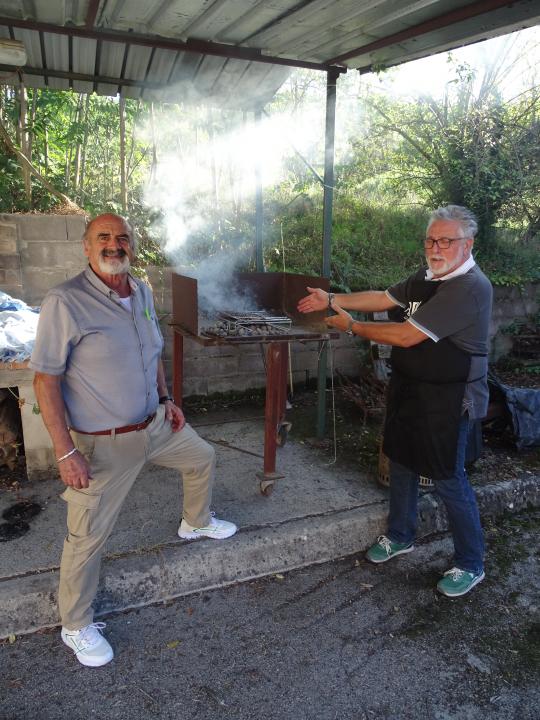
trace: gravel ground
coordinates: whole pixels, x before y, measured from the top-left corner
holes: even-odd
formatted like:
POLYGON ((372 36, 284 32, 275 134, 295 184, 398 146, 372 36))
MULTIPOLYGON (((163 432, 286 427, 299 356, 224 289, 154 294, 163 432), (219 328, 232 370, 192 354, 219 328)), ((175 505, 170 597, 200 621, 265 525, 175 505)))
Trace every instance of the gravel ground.
POLYGON ((84 669, 59 641, 58 631, 46 631, 0 644, 0 716, 1 720, 100 718, 130 720, 198 718, 333 720, 533 720, 540 718, 540 578, 537 570, 540 545, 540 511, 534 510, 488 526, 487 579, 469 595, 452 601, 439 595, 432 588, 448 565, 452 546, 447 536, 417 546, 415 552, 378 567, 357 556, 110 617, 105 631, 116 652, 115 660, 103 669, 84 669))

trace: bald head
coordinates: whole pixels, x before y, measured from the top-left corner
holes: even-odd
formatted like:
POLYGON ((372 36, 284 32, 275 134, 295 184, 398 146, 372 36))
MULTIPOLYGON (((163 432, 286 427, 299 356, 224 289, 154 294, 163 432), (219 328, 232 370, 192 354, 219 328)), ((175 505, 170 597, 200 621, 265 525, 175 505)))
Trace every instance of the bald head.
POLYGON ((124 231, 129 235, 132 250, 135 251, 135 241, 133 229, 129 221, 122 216, 112 213, 103 213, 89 220, 82 237, 83 244, 92 233, 95 226, 99 226, 103 223, 122 223, 124 227, 124 231))
POLYGON ((110 213, 106 213, 96 217, 88 223, 83 238, 83 251, 88 258, 91 268, 100 276, 105 275, 110 276, 127 275, 131 263, 134 258, 134 240, 132 228, 126 219, 118 215, 110 213))

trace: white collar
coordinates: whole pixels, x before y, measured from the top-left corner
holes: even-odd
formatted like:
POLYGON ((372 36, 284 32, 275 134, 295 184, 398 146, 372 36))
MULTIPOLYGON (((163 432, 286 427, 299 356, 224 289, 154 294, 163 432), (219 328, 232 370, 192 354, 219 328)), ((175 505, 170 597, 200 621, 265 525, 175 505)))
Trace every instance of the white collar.
POLYGON ((473 257, 472 258, 472 254, 465 262, 453 271, 442 277, 437 278, 433 276, 432 272, 428 267, 426 270, 425 280, 441 281, 445 281, 461 275, 467 273, 476 264, 473 257))

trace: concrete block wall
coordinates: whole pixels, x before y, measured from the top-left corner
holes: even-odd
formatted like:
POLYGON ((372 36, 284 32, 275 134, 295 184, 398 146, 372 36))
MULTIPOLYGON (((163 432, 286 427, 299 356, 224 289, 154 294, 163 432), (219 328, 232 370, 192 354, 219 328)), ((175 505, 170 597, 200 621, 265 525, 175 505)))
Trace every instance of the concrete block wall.
POLYGON ((513 340, 511 336, 500 331, 517 320, 521 320, 536 315, 540 310, 540 285, 529 283, 522 287, 498 287, 494 288, 493 312, 490 323, 490 337, 491 341, 490 352, 490 359, 494 361, 509 353, 512 348, 513 340))
POLYGON ((85 225, 84 217, 79 215, 41 215, 37 214, 21 215, 0 214, 0 288, 11 296, 21 299, 31 305, 39 305, 47 291, 54 286, 74 276, 85 267, 86 261, 81 248, 81 239, 85 225))

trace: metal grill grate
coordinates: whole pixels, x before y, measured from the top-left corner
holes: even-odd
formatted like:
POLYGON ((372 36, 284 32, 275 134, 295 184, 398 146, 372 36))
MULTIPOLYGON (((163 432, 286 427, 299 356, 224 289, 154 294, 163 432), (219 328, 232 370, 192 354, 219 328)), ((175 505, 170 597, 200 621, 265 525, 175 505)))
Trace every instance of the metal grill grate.
POLYGON ((217 318, 213 324, 201 329, 201 335, 209 337, 240 338, 287 334, 292 324, 291 318, 284 316, 272 315, 265 311, 250 311, 238 313, 229 311, 222 311, 217 314, 217 318))

